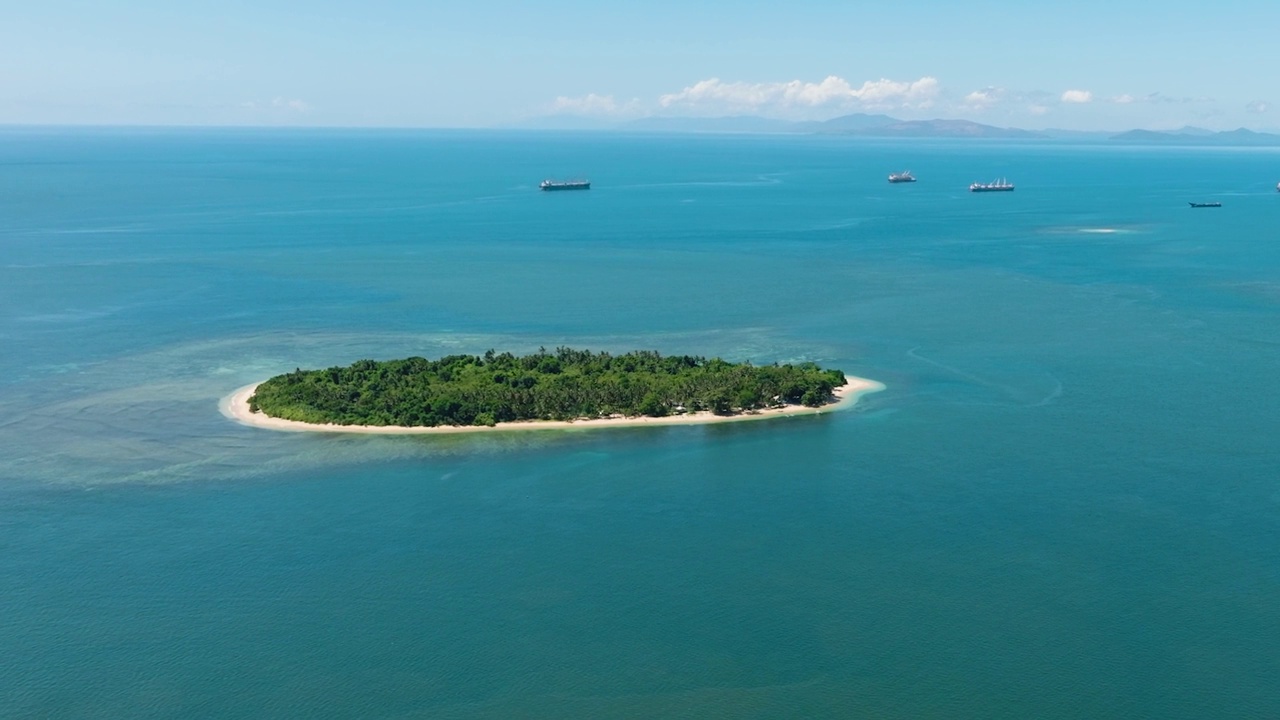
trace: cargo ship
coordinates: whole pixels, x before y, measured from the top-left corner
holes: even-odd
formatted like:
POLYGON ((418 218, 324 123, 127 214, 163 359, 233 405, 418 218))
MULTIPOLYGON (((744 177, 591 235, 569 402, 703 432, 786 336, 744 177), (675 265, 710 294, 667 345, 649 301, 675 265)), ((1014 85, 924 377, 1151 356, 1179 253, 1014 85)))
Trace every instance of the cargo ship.
POLYGON ((1016 187, 1005 179, 1001 179, 990 183, 972 183, 969 187, 970 192, 1000 192, 1013 191, 1016 187))
POLYGON ((888 183, 911 183, 916 182, 916 178, 908 171, 904 171, 900 173, 893 173, 888 176, 888 183))
POLYGON ((1209 208, 1220 207, 1222 206, 1221 202, 1189 202, 1190 207, 1195 208, 1209 208))
POLYGON ((543 180, 539 186, 542 191, 571 190, 585 190, 590 189, 590 181, 563 181, 543 180))

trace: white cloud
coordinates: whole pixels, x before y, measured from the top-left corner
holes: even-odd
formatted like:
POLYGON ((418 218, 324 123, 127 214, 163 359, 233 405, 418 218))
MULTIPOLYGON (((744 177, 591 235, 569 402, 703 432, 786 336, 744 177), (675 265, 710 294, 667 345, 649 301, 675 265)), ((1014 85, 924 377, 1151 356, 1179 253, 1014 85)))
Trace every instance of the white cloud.
POLYGON ((1033 115, 1039 116, 1048 113, 1049 109, 1048 107, 1042 104, 1033 104, 1028 107, 1028 112, 1033 115))
POLYGON ((1090 103, 1093 99, 1093 93, 1087 90, 1070 89, 1062 93, 1060 100, 1064 103, 1081 104, 1090 103))
POLYGON ((289 99, 282 97, 277 97, 272 100, 270 104, 272 108, 289 110, 296 112, 305 112, 310 109, 307 103, 298 99, 289 99))
POLYGON ((1251 113, 1259 114, 1268 112, 1272 106, 1267 101, 1256 100, 1247 104, 1245 110, 1251 113))
POLYGON ((983 110, 991 107, 999 103, 1004 99, 1006 92, 1003 88, 992 87, 988 87, 983 89, 973 91, 964 97, 963 101, 963 105, 970 109, 983 110))
POLYGON ((1183 103, 1194 102, 1193 98, 1173 98, 1157 92, 1138 97, 1127 93, 1107 98, 1107 102, 1126 105, 1131 104, 1150 104, 1183 103))
POLYGON ((854 96, 863 103, 887 103, 919 108, 928 107, 938 95, 940 88, 938 79, 927 76, 910 83, 892 81, 885 78, 874 82, 866 81, 859 90, 852 91, 854 96))
POLYGON ((867 81, 855 89, 846 79, 832 75, 817 83, 797 80, 769 83, 725 82, 717 78, 702 80, 678 92, 662 95, 658 104, 664 108, 704 109, 712 111, 761 112, 858 105, 878 109, 929 107, 940 92, 938 80, 928 76, 909 82, 888 80, 867 81))
POLYGON ((562 114, 596 116, 616 116, 633 115, 639 113, 640 100, 634 99, 624 102, 619 102, 611 95, 599 95, 592 92, 584 96, 576 97, 559 96, 551 104, 549 111, 553 114, 562 114))
POLYGON ((1169 104, 1203 102, 1211 102, 1212 98, 1171 97, 1158 92, 1154 92, 1141 96, 1137 96, 1127 93, 1112 97, 1107 99, 1108 102, 1119 104, 1169 104))

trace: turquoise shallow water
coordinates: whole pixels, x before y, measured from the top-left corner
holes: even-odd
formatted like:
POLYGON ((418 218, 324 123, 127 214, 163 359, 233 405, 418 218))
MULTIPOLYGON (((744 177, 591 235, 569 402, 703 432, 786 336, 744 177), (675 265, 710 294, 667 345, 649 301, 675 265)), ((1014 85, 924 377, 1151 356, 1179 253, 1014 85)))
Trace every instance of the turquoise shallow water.
POLYGON ((51 130, 0 131, 0 671, 0 717, 611 717, 1132 718, 1270 717, 1280 708, 1280 384, 1280 155, 1276 152, 765 137, 706 137, 491 133, 51 130), (888 384, 848 412, 743 425, 423 438, 282 434, 240 427, 218 415, 217 400, 239 386, 297 366, 559 344, 614 350, 649 348, 767 362, 813 360, 888 384), (588 193, 537 193, 544 176, 592 178, 588 193), (1014 194, 969 195, 967 183, 1006 176, 1020 187, 1014 194), (921 182, 889 187, 883 176, 907 167, 921 182), (1221 200, 1222 209, 1189 210, 1190 201, 1221 200))

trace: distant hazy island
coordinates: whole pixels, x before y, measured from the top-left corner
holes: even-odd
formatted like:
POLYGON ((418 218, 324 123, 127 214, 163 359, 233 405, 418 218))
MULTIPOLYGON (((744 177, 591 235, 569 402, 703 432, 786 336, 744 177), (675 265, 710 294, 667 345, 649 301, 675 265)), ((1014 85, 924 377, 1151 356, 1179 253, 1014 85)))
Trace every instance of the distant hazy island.
POLYGON ((758 366, 692 356, 665 356, 647 350, 616 355, 564 348, 522 356, 490 351, 481 356, 456 354, 432 361, 419 357, 388 361, 361 360, 351 365, 320 370, 297 370, 242 389, 230 398, 223 412, 252 425, 290 430, 314 429, 377 432, 414 432, 580 425, 606 425, 721 421, 820 411, 883 386, 809 363, 758 366))
POLYGON ((761 133, 841 135, 874 138, 933 138, 1066 141, 1199 146, 1280 146, 1280 135, 1241 129, 1219 132, 1192 126, 1161 132, 1144 130, 1114 131, 1084 131, 1049 128, 1036 130, 992 126, 961 119, 904 120, 881 114, 854 113, 822 121, 790 121, 749 115, 720 117, 651 116, 623 122, 614 122, 568 115, 553 115, 526 121, 521 127, 548 129, 590 129, 664 133, 761 133))

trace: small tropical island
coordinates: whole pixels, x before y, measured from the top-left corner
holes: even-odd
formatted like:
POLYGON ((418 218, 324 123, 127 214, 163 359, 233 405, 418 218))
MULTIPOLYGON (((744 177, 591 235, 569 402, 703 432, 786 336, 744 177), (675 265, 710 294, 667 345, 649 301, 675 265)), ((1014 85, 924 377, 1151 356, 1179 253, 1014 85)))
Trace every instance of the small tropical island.
POLYGON ((687 355, 664 356, 654 351, 635 351, 620 355, 561 347, 521 356, 491 350, 482 355, 450 355, 434 361, 419 357, 388 361, 360 360, 348 366, 316 370, 299 369, 238 390, 224 404, 223 413, 244 423, 273 429, 361 432, 451 432, 491 429, 528 429, 552 427, 714 422, 823 411, 884 386, 869 380, 847 377, 841 370, 823 369, 812 363, 755 365, 687 355))

